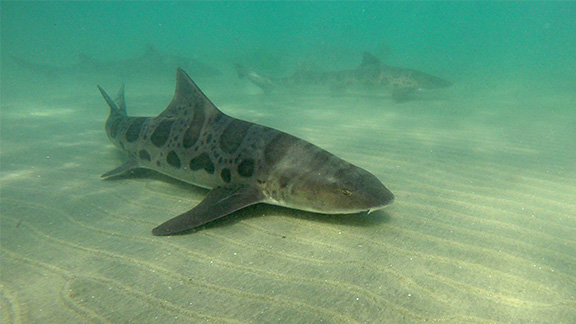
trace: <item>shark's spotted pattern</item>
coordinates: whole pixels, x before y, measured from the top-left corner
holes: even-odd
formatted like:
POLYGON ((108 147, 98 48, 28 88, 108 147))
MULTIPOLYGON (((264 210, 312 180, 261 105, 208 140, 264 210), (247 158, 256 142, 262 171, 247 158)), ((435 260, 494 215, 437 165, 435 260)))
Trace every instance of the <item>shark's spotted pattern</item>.
POLYGON ((174 120, 166 119, 159 122, 156 126, 153 131, 150 135, 150 140, 154 146, 158 147, 162 147, 168 139, 174 120))
POLYGON ((191 159, 189 164, 190 168, 190 170, 195 171, 202 169, 208 173, 210 174, 214 174, 215 167, 214 164, 207 153, 204 152, 197 156, 191 159))
POLYGON ((106 123, 107 135, 113 143, 128 154, 128 160, 121 166, 104 174, 104 178, 115 176, 136 168, 149 168, 199 186, 212 189, 205 199, 193 209, 155 228, 153 235, 169 235, 196 227, 250 205, 262 202, 321 213, 352 213, 382 208, 393 200, 393 194, 373 175, 303 140, 271 128, 230 117, 218 110, 185 73, 179 69, 177 75, 177 85, 174 97, 169 106, 157 117, 127 117, 122 87, 117 98, 113 100, 100 88, 102 94, 110 107, 110 115, 106 123))
POLYGON ((142 150, 139 151, 138 156, 141 160, 144 160, 149 162, 151 161, 151 157, 147 150, 142 149, 142 150))

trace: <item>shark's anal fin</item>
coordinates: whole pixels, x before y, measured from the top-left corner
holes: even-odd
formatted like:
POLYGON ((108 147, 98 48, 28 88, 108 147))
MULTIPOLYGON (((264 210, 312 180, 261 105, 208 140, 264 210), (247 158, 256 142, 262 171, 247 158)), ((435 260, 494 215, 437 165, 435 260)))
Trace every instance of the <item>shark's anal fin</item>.
POLYGON ((257 189, 246 185, 238 185, 230 188, 217 187, 211 190, 205 198, 194 208, 180 215, 165 222, 152 230, 152 234, 159 236, 171 235, 197 227, 230 214, 245 207, 262 202, 265 196, 257 189))
POLYGON ((105 178, 104 179, 116 176, 121 175, 129 171, 139 168, 140 166, 138 162, 135 158, 131 157, 129 157, 127 161, 125 163, 120 166, 101 175, 101 178, 105 178))

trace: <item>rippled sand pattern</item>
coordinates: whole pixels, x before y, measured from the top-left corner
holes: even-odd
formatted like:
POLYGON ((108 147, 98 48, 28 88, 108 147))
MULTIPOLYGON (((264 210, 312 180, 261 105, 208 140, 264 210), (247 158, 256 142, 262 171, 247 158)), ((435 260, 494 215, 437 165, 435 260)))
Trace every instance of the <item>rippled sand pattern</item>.
MULTIPOLYGON (((172 237, 154 237, 149 233, 154 226, 196 205, 207 192, 146 171, 125 179, 102 181, 98 177, 122 161, 103 133, 107 107, 95 89, 89 98, 61 98, 2 103, 1 243, 1 323, 377 323, 573 323, 576 313, 576 122, 573 93, 554 96, 516 96, 495 92, 475 93, 455 87, 454 92, 396 105, 389 98, 355 95, 329 96, 249 95, 241 89, 233 96, 212 90, 214 102, 231 115, 272 126, 303 137, 376 174, 396 195, 396 202, 387 209, 362 216, 326 216, 267 206, 254 206, 192 234, 172 237)), ((162 107, 134 107, 139 94, 127 91, 129 112, 159 113, 162 107)))

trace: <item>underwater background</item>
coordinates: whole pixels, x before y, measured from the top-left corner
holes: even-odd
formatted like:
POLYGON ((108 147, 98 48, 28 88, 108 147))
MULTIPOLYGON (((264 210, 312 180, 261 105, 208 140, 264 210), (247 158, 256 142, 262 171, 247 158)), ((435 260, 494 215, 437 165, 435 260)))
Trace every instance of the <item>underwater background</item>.
POLYGON ((576 2, 49 2, 1 1, 0 224, 0 323, 389 323, 573 323, 576 318, 576 18, 576 2), (158 238, 149 232, 160 223, 197 205, 208 191, 152 172, 143 172, 121 179, 102 181, 99 176, 122 163, 124 156, 108 140, 103 127, 109 110, 96 87, 97 83, 113 94, 125 82, 128 114, 154 117, 168 105, 174 92, 176 68, 181 66, 220 109, 231 116, 272 127, 307 140, 376 175, 397 196, 391 207, 365 215, 321 215, 266 205, 252 206, 186 235, 158 238), (365 51, 388 65, 422 71, 453 82, 451 87, 418 93, 403 102, 394 101, 388 89, 318 89, 314 87, 287 88, 267 93, 245 78, 240 79, 234 65, 241 64, 269 77, 288 77, 301 70, 325 71, 352 70, 359 66, 365 51))

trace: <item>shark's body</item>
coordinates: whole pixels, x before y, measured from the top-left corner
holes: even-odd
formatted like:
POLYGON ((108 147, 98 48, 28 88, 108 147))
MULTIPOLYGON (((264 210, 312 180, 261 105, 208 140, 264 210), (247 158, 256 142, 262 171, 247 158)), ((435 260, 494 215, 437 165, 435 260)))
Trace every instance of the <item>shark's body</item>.
POLYGON ((110 114, 106 124, 106 131, 111 141, 129 156, 127 161, 121 166, 104 174, 104 178, 115 176, 136 168, 152 169, 180 180, 211 190, 204 200, 191 210, 164 223, 153 230, 154 235, 170 235, 196 227, 250 205, 258 203, 266 203, 320 213, 353 213, 379 209, 392 202, 393 194, 373 175, 301 139, 271 128, 230 117, 218 110, 182 69, 178 69, 176 92, 170 105, 157 117, 127 117, 122 90, 114 101, 100 88, 102 94, 110 106, 110 114))
POLYGON ((80 54, 77 62, 70 64, 60 66, 38 63, 18 57, 12 57, 17 64, 34 72, 49 77, 56 77, 60 76, 67 77, 76 75, 81 76, 97 74, 108 75, 114 75, 123 79, 146 76, 156 77, 165 74, 169 71, 170 75, 177 67, 183 67, 197 75, 205 77, 217 76, 222 74, 219 70, 197 60, 180 56, 163 54, 156 50, 153 46, 149 46, 144 54, 137 57, 118 60, 99 60, 85 54, 80 54))
POLYGON ((450 86, 451 82, 418 70, 396 67, 384 64, 374 56, 365 52, 363 56, 363 61, 357 69, 324 72, 310 71, 299 71, 289 77, 281 78, 267 78, 247 69, 240 65, 236 65, 237 70, 240 78, 246 77, 266 93, 279 86, 292 88, 306 86, 326 86, 333 90, 338 90, 350 88, 375 89, 385 88, 390 91, 394 100, 401 101, 409 99, 416 93, 422 90, 428 90, 442 88, 450 86))

